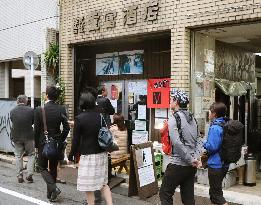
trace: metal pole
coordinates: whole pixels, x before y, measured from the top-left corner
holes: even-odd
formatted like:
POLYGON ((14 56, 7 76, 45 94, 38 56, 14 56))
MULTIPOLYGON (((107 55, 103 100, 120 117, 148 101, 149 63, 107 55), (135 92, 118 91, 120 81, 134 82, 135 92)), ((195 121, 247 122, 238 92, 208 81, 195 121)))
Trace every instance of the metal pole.
POLYGON ((32 54, 31 56, 31 60, 30 58, 31 62, 31 66, 30 64, 31 70, 30 74, 31 80, 31 107, 34 108, 34 60, 32 54))

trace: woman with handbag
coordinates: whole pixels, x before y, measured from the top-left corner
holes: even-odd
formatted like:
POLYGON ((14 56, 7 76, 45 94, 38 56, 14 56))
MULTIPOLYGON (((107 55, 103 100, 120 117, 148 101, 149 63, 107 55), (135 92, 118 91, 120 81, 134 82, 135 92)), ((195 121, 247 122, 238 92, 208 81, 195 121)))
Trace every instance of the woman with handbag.
POLYGON ((34 116, 34 131, 36 148, 38 148, 38 162, 39 170, 43 178, 47 185, 47 197, 51 202, 55 202, 58 196, 61 192, 59 188, 56 186, 57 172, 57 168, 59 160, 63 160, 64 155, 65 141, 70 130, 69 125, 67 121, 67 116, 66 112, 65 107, 55 103, 59 96, 60 92, 55 86, 48 86, 46 89, 46 101, 44 106, 36 108, 34 116), (63 126, 63 131, 60 130, 61 123, 63 126), (49 169, 47 168, 49 163, 49 169))
MULTIPOLYGON (((83 112, 76 117, 74 123, 74 138, 73 136, 71 151, 68 158, 71 161, 73 161, 78 151, 81 155, 79 163, 77 183, 77 190, 81 191, 86 192, 86 196, 88 205, 94 205, 95 198, 94 195, 94 191, 101 190, 104 197, 107 205, 112 205, 112 198, 110 189, 108 185, 108 153, 102 147, 99 143, 98 139, 102 128, 105 123, 103 118, 100 114, 96 109, 96 100, 94 96, 89 92, 83 92, 80 97, 80 107, 83 112)), ((105 127, 103 130, 105 136, 106 134, 105 127)))

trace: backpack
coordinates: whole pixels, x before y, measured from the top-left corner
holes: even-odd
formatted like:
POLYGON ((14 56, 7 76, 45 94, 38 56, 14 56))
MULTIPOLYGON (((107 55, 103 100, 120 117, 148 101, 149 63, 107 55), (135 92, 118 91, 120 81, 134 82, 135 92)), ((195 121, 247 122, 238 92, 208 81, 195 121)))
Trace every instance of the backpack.
POLYGON ((172 151, 172 145, 169 134, 168 124, 166 123, 162 129, 160 129, 161 136, 162 150, 166 155, 171 155, 172 151))
POLYGON ((236 163, 241 157, 241 151, 243 143, 243 131, 244 125, 240 122, 237 120, 227 119, 225 123, 213 123, 220 126, 223 128, 223 137, 221 149, 220 154, 221 160, 226 164, 232 163, 236 163))
MULTIPOLYGON (((181 127, 181 119, 177 111, 176 113, 175 111, 174 116, 176 120, 176 123, 179 135, 180 140, 184 145, 185 143, 185 139, 184 139, 181 127)), ((197 121, 193 115, 194 114, 191 114, 196 123, 197 127, 197 131, 198 129, 198 125, 197 121)))
MULTIPOLYGON (((160 131, 161 135, 161 137, 162 149, 165 154, 170 155, 172 154, 172 150, 173 148, 171 140, 170 141, 169 130, 167 123, 160 131)), ((181 124, 181 119, 178 113, 179 112, 175 112, 173 116, 175 118, 178 131, 180 140, 184 145, 185 143, 185 142, 182 131, 181 124)), ((196 119, 193 117, 196 122, 197 125, 197 123, 196 119)), ((198 130, 198 127, 197 128, 198 130)))

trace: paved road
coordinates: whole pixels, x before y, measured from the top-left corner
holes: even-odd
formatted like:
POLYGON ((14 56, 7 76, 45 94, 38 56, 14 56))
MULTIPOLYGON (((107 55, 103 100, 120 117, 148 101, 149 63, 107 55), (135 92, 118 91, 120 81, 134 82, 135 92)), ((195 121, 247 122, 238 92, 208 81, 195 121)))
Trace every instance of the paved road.
POLYGON ((0 205, 34 205, 34 203, 31 203, 25 200, 23 200, 19 198, 15 197, 12 197, 12 199, 10 199, 10 195, 9 194, 5 194, 0 192, 0 205))
MULTIPOLYGON (((15 168, 14 166, 0 161, 0 205, 33 205, 37 204, 42 205, 50 205, 49 201, 46 198, 46 186, 43 181, 40 175, 36 174, 34 177, 35 183, 31 184, 26 183, 18 184, 15 175, 15 168)), ((68 205, 81 205, 85 204, 84 195, 83 193, 77 191, 75 185, 65 184, 67 185, 58 184, 62 192, 61 196, 57 204, 68 205)), ((113 194, 113 201, 114 205, 155 205, 160 204, 158 196, 154 196, 146 201, 139 200, 135 198, 131 198, 117 194, 113 194)), ((196 197, 196 205, 209 205, 211 204, 207 198, 196 197)), ((175 205, 182 205, 179 194, 177 192, 175 199, 175 205)))

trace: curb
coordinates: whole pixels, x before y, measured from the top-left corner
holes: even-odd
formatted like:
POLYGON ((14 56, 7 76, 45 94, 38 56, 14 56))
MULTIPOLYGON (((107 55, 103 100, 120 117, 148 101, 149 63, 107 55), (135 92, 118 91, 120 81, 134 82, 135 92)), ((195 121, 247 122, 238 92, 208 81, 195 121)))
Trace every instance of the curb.
POLYGON ((9 156, 4 154, 0 154, 0 161, 11 164, 15 164, 15 158, 13 156, 9 156))

